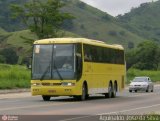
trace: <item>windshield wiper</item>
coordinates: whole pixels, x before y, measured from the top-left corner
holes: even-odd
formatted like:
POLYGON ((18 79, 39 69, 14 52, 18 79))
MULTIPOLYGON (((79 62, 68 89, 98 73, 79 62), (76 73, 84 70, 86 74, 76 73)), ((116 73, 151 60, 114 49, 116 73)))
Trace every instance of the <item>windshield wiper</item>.
POLYGON ((55 61, 54 63, 54 67, 60 79, 63 81, 63 78, 60 73, 55 64, 55 61))
POLYGON ((40 79, 40 81, 42 81, 47 73, 50 67, 50 65, 49 65, 44 72, 40 79))

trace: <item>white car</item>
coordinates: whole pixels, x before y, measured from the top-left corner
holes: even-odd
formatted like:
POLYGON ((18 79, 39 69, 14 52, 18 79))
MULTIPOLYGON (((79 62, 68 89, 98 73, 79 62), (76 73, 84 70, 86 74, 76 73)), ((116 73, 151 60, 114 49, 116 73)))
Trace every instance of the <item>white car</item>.
POLYGON ((135 77, 131 82, 129 86, 129 92, 136 91, 134 92, 140 91, 144 91, 149 92, 149 91, 153 92, 154 88, 154 86, 150 78, 148 77, 135 77))

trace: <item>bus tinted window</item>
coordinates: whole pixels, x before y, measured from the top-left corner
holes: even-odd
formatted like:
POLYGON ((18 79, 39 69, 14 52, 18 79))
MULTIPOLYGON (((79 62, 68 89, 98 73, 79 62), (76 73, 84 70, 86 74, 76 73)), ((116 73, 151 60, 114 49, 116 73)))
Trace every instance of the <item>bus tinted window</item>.
POLYGON ((110 48, 101 47, 97 46, 89 45, 85 44, 84 47, 84 60, 88 62, 106 63, 117 64, 124 64, 124 52, 125 51, 121 50, 110 48))

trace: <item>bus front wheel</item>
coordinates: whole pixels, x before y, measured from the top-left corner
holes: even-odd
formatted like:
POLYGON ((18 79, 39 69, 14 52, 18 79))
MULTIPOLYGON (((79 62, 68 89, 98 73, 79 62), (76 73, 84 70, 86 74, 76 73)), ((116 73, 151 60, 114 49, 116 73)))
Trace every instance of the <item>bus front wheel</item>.
POLYGON ((81 101, 87 100, 86 99, 88 95, 87 92, 87 85, 84 83, 82 87, 82 95, 78 96, 74 96, 75 98, 81 101))
POLYGON ((47 96, 43 95, 42 97, 44 101, 49 101, 51 97, 49 96, 47 96))

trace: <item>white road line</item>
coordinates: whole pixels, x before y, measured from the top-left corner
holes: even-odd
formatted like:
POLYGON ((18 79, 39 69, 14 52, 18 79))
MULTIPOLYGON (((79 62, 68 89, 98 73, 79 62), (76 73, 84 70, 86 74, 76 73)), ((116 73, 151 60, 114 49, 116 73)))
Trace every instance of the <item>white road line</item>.
MULTIPOLYGON (((155 107, 160 106, 160 104, 155 104, 157 105, 153 105, 144 107, 134 108, 126 110, 116 111, 116 112, 102 113, 96 115, 98 116, 105 115, 118 114, 126 112, 128 112, 136 110, 145 109, 155 107)), ((89 115, 91 116, 84 116, 72 118, 61 120, 58 121, 70 121, 78 119, 86 118, 91 117, 93 117, 93 115, 89 115)), ((95 115, 94 114, 94 116, 95 116, 95 115)))

